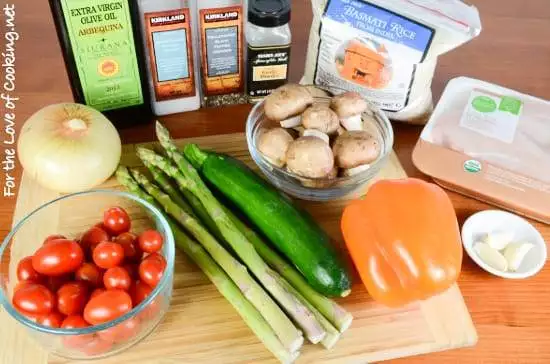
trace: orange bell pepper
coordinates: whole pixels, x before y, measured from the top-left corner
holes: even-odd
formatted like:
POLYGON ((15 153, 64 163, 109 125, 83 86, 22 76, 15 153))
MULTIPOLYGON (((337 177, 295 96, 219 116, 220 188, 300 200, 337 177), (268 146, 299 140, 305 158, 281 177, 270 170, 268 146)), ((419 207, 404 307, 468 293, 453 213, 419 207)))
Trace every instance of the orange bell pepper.
POLYGON ((460 234, 455 212, 448 195, 437 185, 413 178, 400 180, 385 180, 374 183, 364 198, 353 202, 345 208, 341 223, 341 227, 347 247, 363 282, 373 299, 388 306, 396 307, 418 300, 423 300, 446 290, 454 283, 460 274, 462 259, 462 250, 460 234))

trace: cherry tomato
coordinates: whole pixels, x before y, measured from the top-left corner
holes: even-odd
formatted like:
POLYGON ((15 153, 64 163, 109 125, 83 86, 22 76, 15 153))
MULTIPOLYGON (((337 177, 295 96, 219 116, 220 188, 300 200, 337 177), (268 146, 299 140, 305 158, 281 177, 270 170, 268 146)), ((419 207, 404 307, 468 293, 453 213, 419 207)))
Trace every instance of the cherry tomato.
POLYGON ((132 301, 130 295, 125 291, 118 289, 111 290, 108 290, 100 294, 89 300, 84 309, 84 319, 91 324, 95 325, 107 322, 115 319, 129 312, 132 308, 132 301))
POLYGON ((97 336, 89 342, 80 348, 79 347, 80 351, 84 353, 89 356, 94 356, 98 355, 103 354, 110 350, 113 344, 109 341, 104 340, 97 336))
POLYGON ((105 231, 107 231, 107 230, 104 224, 102 223, 104 222, 99 222, 97 223, 92 227, 96 227, 101 229, 105 231))
MULTIPOLYGON (((94 334, 86 334, 82 335, 72 335, 63 337, 63 341, 64 345, 68 348, 79 348, 91 342, 94 338, 94 334)), ((73 329, 89 327, 90 325, 84 320, 82 316, 78 315, 73 315, 65 318, 61 324, 61 328, 66 329, 73 329)))
POLYGON ((90 300, 91 299, 102 293, 106 291, 106 289, 104 288, 97 288, 93 290, 90 296, 90 300))
POLYGON ((72 275, 70 274, 64 274, 66 275, 48 277, 47 276, 46 285, 52 292, 57 292, 61 286, 62 286, 72 280, 72 275))
POLYGON ((38 283, 37 282, 25 281, 19 281, 15 286, 13 290, 14 293, 21 289, 22 288, 34 283, 38 283))
POLYGON ((87 302, 89 294, 87 284, 84 282, 79 281, 77 282, 70 282, 63 285, 57 292, 57 307, 60 312, 66 315, 74 315, 82 313, 87 302))
POLYGON ((162 248, 163 242, 163 237, 158 231, 154 230, 148 230, 140 234, 138 239, 139 241, 139 246, 141 250, 148 253, 152 253, 157 252, 162 248))
POLYGON ((121 245, 113 242, 102 242, 96 246, 93 252, 93 260, 95 264, 99 267, 104 269, 108 269, 117 266, 123 262, 124 256, 124 251, 121 245))
POLYGON ((163 274, 166 267, 166 262, 163 256, 157 253, 153 253, 143 259, 139 266, 139 273, 140 279, 151 287, 155 287, 161 279, 163 274))
POLYGON ((24 258, 18 263, 17 270, 17 276, 20 281, 30 281, 34 282, 39 283, 43 282, 45 277, 41 275, 33 268, 32 263, 32 255, 24 258))
POLYGON ((138 268, 139 270, 139 264, 135 263, 127 263, 122 266, 127 271, 129 275, 132 280, 138 279, 139 277, 138 268))
POLYGON ((148 297, 153 290, 150 286, 145 283, 141 281, 138 281, 133 284, 132 285, 130 290, 131 298, 132 296, 133 306, 135 307, 148 297))
POLYGON ((139 314, 140 320, 145 321, 153 319, 157 317, 160 311, 161 307, 160 302, 161 297, 157 297, 149 303, 139 314))
POLYGON ((54 311, 49 314, 45 315, 39 317, 36 322, 41 325, 46 327, 55 328, 60 328, 65 316, 60 313, 56 311, 54 311))
POLYGON ((78 269, 75 273, 75 279, 78 281, 82 281, 88 283, 92 287, 98 287, 102 285, 103 279, 103 274, 102 270, 92 263, 83 263, 78 269))
POLYGON ((74 241, 70 240, 55 240, 46 245, 43 246, 36 251, 32 259, 32 266, 38 273, 50 276, 57 276, 76 271, 82 263, 84 259, 84 254, 80 245, 74 241))
POLYGON ((16 307, 17 311, 28 319, 35 323, 39 323, 37 322, 45 316, 50 314, 43 315, 45 314, 35 314, 27 312, 21 310, 16 307))
POLYGON ((63 240, 67 238, 63 235, 58 234, 54 234, 49 236, 44 240, 43 245, 46 245, 53 241, 58 240, 63 240))
POLYGON ((20 288, 14 293, 12 301, 14 306, 20 310, 33 314, 49 314, 55 308, 55 295, 47 288, 44 285, 32 283, 33 284, 28 284, 20 288))
POLYGON ((105 211, 104 214, 103 224, 108 232, 114 235, 119 235, 126 232, 130 230, 131 223, 130 218, 126 211, 120 207, 112 207, 105 211))
POLYGON ((80 239, 80 243, 82 247, 90 256, 93 251, 93 247, 100 243, 104 241, 110 241, 110 236, 105 230, 101 228, 96 225, 84 233, 80 239))
POLYGON ((103 280, 104 285, 106 289, 121 289, 126 291, 130 288, 131 282, 131 278, 128 272, 125 268, 121 267, 114 267, 107 270, 104 275, 103 280))
POLYGON ((133 317, 117 325, 107 329, 98 332, 98 336, 103 340, 108 341, 112 343, 121 342, 125 342, 132 338, 139 332, 140 321, 138 317, 133 317))
POLYGON ((129 262, 139 262, 143 256, 143 252, 139 249, 138 240, 137 236, 134 233, 126 232, 116 237, 113 241, 119 244, 123 247, 124 251, 125 260, 129 262))

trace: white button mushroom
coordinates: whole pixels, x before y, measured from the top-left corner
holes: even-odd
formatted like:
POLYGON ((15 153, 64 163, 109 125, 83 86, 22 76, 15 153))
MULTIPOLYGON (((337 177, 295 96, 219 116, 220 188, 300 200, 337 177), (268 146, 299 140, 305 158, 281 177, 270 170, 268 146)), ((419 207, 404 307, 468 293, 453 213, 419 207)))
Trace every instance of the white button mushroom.
POLYGON ((343 169, 342 171, 342 175, 346 177, 349 177, 357 175, 362 173, 370 169, 370 164, 364 164, 357 167, 347 169, 343 169))
POLYGON ((326 142, 328 144, 330 141, 330 139, 328 135, 318 130, 312 129, 304 129, 303 134, 302 132, 301 136, 311 136, 319 138, 326 142))
POLYGON ((379 141, 369 133, 365 131, 348 131, 338 136, 335 141, 333 147, 333 153, 335 157, 335 161, 337 166, 344 169, 352 169, 375 161, 380 155, 381 149, 379 141))
POLYGON ((369 105, 359 93, 355 92, 346 92, 334 97, 331 102, 331 107, 336 113, 339 118, 342 125, 346 130, 350 131, 363 130, 362 113, 369 110, 369 105))
POLYGON ((309 136, 305 136, 297 139, 290 144, 286 156, 287 167, 289 171, 306 178, 322 178, 327 176, 333 171, 334 165, 334 156, 329 145, 320 138, 309 136))
POLYGON ((307 85, 305 86, 304 86, 313 97, 318 98, 326 98, 330 97, 330 93, 314 85, 307 85))
MULTIPOLYGON (((309 91, 303 86, 295 84, 287 84, 275 90, 275 91, 265 98, 264 105, 265 116, 271 120, 280 122, 290 118, 299 116, 307 107, 313 103, 313 97, 309 91)), ((293 127, 300 124, 296 124, 296 117, 289 127, 293 127)))
POLYGON ((338 175, 338 168, 334 167, 332 171, 326 176, 321 179, 299 179, 301 183, 304 187, 320 189, 324 188, 328 188, 334 185, 336 178, 338 175))
POLYGON ((319 104, 315 104, 307 108, 302 115, 302 125, 307 129, 314 129, 326 134, 332 134, 336 132, 339 127, 339 119, 336 113, 326 105, 319 104))
POLYGON ((258 149, 269 162, 279 167, 283 167, 286 162, 286 155, 289 146, 293 140, 292 136, 283 128, 273 128, 262 133, 258 139, 258 149))

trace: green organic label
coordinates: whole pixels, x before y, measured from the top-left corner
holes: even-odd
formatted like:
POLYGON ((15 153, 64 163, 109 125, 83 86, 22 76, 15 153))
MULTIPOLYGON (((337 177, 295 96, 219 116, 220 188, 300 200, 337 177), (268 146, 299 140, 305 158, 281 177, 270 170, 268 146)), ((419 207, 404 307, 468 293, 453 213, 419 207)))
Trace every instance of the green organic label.
POLYGON ((478 96, 473 99, 472 104, 473 108, 479 112, 484 113, 494 112, 497 108, 496 102, 491 98, 487 96, 478 96))
POLYGON ((500 112, 501 111, 508 112, 514 115, 519 115, 522 105, 522 101, 516 98, 507 96, 503 96, 501 100, 499 107, 500 112))
POLYGON ((137 57, 133 34, 128 0, 113 1, 105 0, 61 0, 62 7, 76 64, 82 87, 86 104, 102 111, 142 104, 143 100, 137 57))
POLYGON ((482 166, 480 162, 476 160, 469 160, 465 162, 463 166, 465 171, 472 173, 477 173, 481 171, 482 170, 482 166))

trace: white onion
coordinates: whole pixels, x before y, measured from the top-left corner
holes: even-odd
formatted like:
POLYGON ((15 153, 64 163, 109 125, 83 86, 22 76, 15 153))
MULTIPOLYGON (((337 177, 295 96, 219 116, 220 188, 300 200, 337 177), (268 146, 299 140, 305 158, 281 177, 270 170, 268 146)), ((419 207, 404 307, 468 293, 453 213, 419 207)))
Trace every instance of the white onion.
POLYGON ((108 179, 116 169, 121 157, 121 141, 116 129, 104 115, 92 108, 84 105, 68 103, 49 105, 34 114, 23 125, 18 142, 18 153, 19 159, 26 173, 40 184, 52 190, 65 193, 83 191, 99 185, 108 179))

